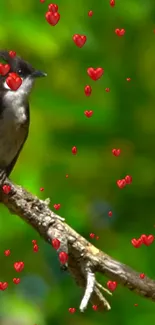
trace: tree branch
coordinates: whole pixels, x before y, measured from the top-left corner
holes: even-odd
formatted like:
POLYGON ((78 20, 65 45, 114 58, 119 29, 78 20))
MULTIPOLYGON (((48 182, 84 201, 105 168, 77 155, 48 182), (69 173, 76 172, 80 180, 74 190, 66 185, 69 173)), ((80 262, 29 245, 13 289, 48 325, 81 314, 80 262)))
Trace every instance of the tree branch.
POLYGON ((17 215, 30 225, 49 243, 51 243, 51 239, 58 238, 61 243, 59 250, 67 252, 69 256, 68 263, 68 269, 77 284, 84 289, 85 293, 80 306, 80 311, 84 311, 90 299, 93 305, 97 305, 99 310, 110 310, 110 306, 106 299, 102 295, 101 290, 108 294, 112 294, 95 280, 95 273, 100 272, 111 280, 113 280, 138 294, 155 302, 155 281, 147 277, 143 279, 140 278, 140 274, 124 264, 115 260, 95 247, 68 225, 64 221, 64 220, 49 209, 49 200, 43 201, 29 193, 21 187, 13 184, 8 180, 4 183, 11 186, 11 192, 7 195, 1 191, 0 195, 2 201, 10 211, 12 213, 17 215))

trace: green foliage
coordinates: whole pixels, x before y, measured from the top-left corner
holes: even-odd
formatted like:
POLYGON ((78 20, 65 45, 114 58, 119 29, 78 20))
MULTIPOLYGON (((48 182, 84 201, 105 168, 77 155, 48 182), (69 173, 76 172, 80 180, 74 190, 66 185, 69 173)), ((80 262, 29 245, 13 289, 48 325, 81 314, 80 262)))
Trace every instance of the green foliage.
MULTIPOLYGON (((70 0, 58 1, 61 17, 60 22, 54 28, 47 23, 44 16, 49 3, 40 3, 39 0, 15 1, 1 1, 0 19, 1 17, 0 35, 1 47, 15 50, 37 68, 48 72, 47 78, 38 81, 31 97, 31 127, 28 141, 12 174, 12 179, 43 199, 51 197, 51 209, 55 203, 61 203, 60 213, 72 227, 88 238, 91 231, 101 237, 95 244, 113 257, 155 278, 154 250, 153 246, 134 249, 129 241, 143 233, 154 233, 154 218, 155 152, 154 148, 155 130, 155 94, 154 90, 155 84, 155 47, 154 20, 155 6, 154 2, 133 0, 119 1, 114 8, 110 7, 108 0, 99 2, 84 0, 76 2, 70 0), (92 207, 95 201, 106 202, 112 206, 116 217, 108 218, 107 212, 95 214, 95 221, 92 217, 92 207), (103 67, 105 71, 103 77, 95 82, 89 79, 85 70, 89 67, 103 67), (76 33, 85 34, 88 39, 84 47, 80 49, 73 44, 72 37, 76 33), (133 184, 121 190, 116 185, 116 181, 129 173, 133 178, 133 184), (93 89, 91 98, 87 98, 84 94, 85 84, 90 84, 93 89), (121 148, 122 152, 121 157, 114 157, 111 153, 112 148, 121 148), (124 36, 119 38, 115 33, 115 28, 125 28, 126 32, 124 36), (84 114, 84 110, 94 110, 93 118, 87 119, 84 114), (71 150, 72 146, 77 146, 78 154, 73 156, 71 150), (90 19, 87 14, 90 9, 95 13, 90 19), (107 86, 112 90, 108 93, 104 91, 107 86), (102 227, 97 227, 99 221, 102 221, 102 227), (128 77, 132 78, 130 82, 125 81, 128 77), (44 192, 40 192, 40 187, 44 187, 44 192)), ((29 226, 17 217, 9 213, 5 208, 1 206, 0 229, 1 233, 0 240, 1 253, 0 258, 0 281, 9 281, 9 288, 0 294, 0 316, 5 314, 8 309, 10 318, 18 317, 21 325, 27 324, 48 325, 55 323, 95 325, 103 321, 108 325, 115 323, 131 325, 143 323, 152 323, 154 319, 154 305, 119 287, 112 297, 112 311, 102 316, 89 307, 84 315, 67 313, 70 306, 78 308, 82 294, 68 275, 58 275, 58 264, 56 256, 29 226), (16 288, 11 279, 16 276, 12 265, 17 260, 24 260, 25 264, 24 276, 31 274, 41 277, 49 288, 47 295, 40 294, 41 303, 38 308, 33 298, 28 301, 26 297, 20 293, 20 283, 16 288), (33 253, 31 239, 38 239, 40 249, 38 253, 33 253), (6 257, 2 252, 6 249, 11 249, 11 257, 6 257)), ((102 277, 104 285, 107 280, 102 277)))

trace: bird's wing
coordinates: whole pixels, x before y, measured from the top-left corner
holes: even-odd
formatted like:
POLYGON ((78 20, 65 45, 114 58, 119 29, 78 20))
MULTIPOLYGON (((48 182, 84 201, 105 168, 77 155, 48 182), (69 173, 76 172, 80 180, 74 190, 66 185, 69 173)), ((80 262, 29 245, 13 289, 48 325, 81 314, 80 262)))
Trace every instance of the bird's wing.
POLYGON ((13 169, 15 165, 19 155, 25 143, 28 136, 29 130, 29 123, 30 119, 29 114, 30 116, 29 109, 29 104, 28 102, 26 107, 27 115, 27 121, 25 126, 23 127, 27 128, 27 132, 25 132, 25 138, 19 150, 16 155, 12 161, 6 168, 6 174, 8 178, 13 169))

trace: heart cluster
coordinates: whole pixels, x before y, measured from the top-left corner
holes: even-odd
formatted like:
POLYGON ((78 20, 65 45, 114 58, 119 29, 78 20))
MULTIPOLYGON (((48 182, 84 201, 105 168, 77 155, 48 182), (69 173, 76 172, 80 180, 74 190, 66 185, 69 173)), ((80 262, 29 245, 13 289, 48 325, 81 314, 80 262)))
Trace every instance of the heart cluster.
MULTIPOLYGON (((6 83, 11 90, 15 91, 20 87, 22 83, 22 79, 18 76, 19 75, 13 72, 10 73, 9 72, 10 70, 10 65, 8 64, 4 64, 0 63, 0 75, 5 76, 9 73, 8 75, 6 79, 6 83)), ((9 54, 12 58, 13 57, 16 55, 16 52, 12 51, 10 51, 9 54)))
POLYGON ((146 234, 142 234, 138 239, 133 238, 131 241, 132 245, 136 248, 138 248, 143 244, 147 246, 151 245, 153 243, 154 239, 155 239, 153 235, 149 235, 147 236, 146 234))
POLYGON ((124 179, 118 180, 117 181, 117 185, 120 189, 124 188, 127 184, 131 184, 132 182, 132 177, 129 175, 127 175, 124 179))
POLYGON ((51 26, 55 26, 59 21, 60 19, 60 15, 58 11, 58 5, 54 4, 49 4, 48 8, 48 12, 46 12, 45 16, 46 20, 51 26))

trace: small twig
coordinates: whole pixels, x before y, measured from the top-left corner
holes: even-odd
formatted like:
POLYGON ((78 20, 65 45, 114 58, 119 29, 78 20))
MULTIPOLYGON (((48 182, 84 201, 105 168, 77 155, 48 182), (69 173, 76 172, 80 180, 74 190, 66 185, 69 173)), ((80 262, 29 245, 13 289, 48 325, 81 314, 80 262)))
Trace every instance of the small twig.
POLYGON ((81 312, 85 312, 84 311, 86 308, 93 292, 94 291, 95 281, 95 274, 91 272, 91 270, 90 269, 86 267, 85 269, 87 281, 86 282, 86 287, 84 295, 79 308, 81 312))
POLYGON ((102 290, 107 293, 107 294, 112 295, 112 292, 111 292, 107 289, 103 287, 100 283, 96 282, 96 285, 98 289, 102 290))

